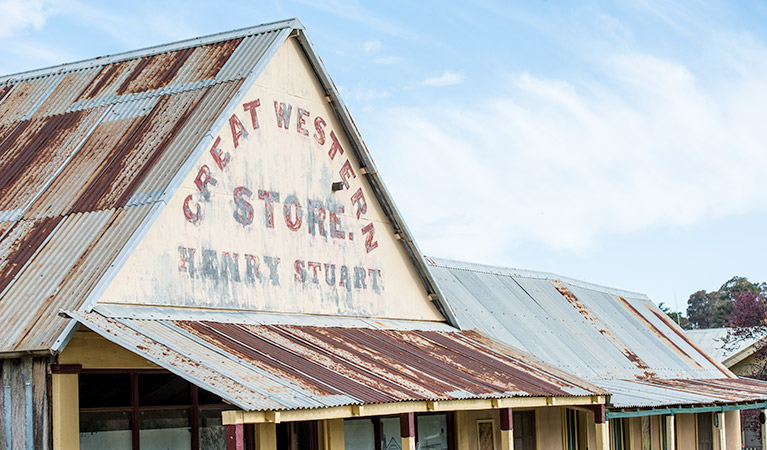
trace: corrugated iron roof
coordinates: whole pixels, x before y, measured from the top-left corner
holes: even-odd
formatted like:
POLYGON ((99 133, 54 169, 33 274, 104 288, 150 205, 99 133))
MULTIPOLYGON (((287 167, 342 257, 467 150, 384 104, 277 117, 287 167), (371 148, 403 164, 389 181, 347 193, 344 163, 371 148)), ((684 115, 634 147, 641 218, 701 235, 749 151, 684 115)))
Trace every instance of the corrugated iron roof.
POLYGON ((0 352, 40 351, 49 349, 68 323, 56 314, 62 309, 79 309, 124 252, 139 229, 154 218, 182 168, 209 134, 222 126, 217 122, 225 109, 245 91, 240 89, 247 77, 256 75, 292 30, 303 28, 297 20, 290 20, 118 55, 105 57, 0 78, 0 323, 4 324, 0 339, 0 352))
POLYGON ((705 351, 728 368, 740 362, 757 351, 759 346, 754 345, 763 338, 752 337, 744 339, 738 339, 731 342, 726 342, 729 330, 726 328, 715 328, 711 329, 707 329, 685 330, 686 334, 705 351))
POLYGON ((547 273, 526 271, 431 258, 427 258, 434 276, 457 317, 461 328, 476 328, 513 346, 534 354, 548 363, 587 379, 688 379, 734 378, 733 374, 704 352, 645 295, 593 285, 547 273))
POLYGON ((611 407, 616 408, 636 408, 726 404, 764 401, 767 397, 767 382, 757 380, 741 378, 718 378, 716 379, 685 379, 619 380, 597 380, 593 382, 611 392, 611 407))
POLYGON ((69 312, 72 317, 107 339, 130 350, 247 410, 281 410, 420 400, 450 400, 454 399, 607 395, 605 391, 578 378, 542 363, 535 358, 494 341, 475 331, 448 331, 420 330, 416 322, 411 329, 385 329, 374 326, 362 328, 251 324, 192 320, 153 320, 107 317, 97 312, 69 312))

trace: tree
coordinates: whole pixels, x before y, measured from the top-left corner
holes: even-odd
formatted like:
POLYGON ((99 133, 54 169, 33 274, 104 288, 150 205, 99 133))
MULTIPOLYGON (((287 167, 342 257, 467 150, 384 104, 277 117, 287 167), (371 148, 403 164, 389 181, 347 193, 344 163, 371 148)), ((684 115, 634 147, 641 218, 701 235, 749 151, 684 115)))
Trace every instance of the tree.
MULTIPOLYGON (((728 321, 729 331, 723 340, 725 348, 733 348, 740 341, 753 341, 754 351, 754 363, 749 366, 750 372, 738 374, 762 380, 767 380, 767 339, 763 339, 767 336, 767 283, 750 283, 743 277, 730 284, 733 288, 732 297, 732 311, 728 321)), ((747 410, 741 415, 744 426, 751 429, 759 435, 761 431, 761 425, 758 419, 758 410, 747 410)))
POLYGON ((683 329, 690 329, 690 324, 688 318, 681 313, 676 311, 672 311, 670 307, 665 305, 664 302, 660 302, 658 306, 661 310, 663 312, 683 329))
POLYGON ((691 294, 688 300, 687 315, 691 328, 718 328, 728 326, 733 311, 736 294, 744 292, 755 294, 765 291, 766 283, 750 283, 746 277, 735 276, 723 284, 718 290, 710 292, 703 290, 691 294))

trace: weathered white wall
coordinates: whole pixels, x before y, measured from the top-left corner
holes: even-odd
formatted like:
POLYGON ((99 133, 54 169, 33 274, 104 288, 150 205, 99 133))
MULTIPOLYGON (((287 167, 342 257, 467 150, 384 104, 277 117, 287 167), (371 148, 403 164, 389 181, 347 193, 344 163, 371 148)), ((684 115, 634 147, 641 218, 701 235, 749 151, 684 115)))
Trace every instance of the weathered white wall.
POLYGON ((444 320, 426 296, 425 289, 379 204, 321 87, 295 39, 291 38, 282 46, 214 140, 219 142, 205 152, 100 300, 104 302, 254 310, 280 312, 430 320, 444 320), (335 192, 330 189, 333 182, 343 182, 342 188, 335 192))

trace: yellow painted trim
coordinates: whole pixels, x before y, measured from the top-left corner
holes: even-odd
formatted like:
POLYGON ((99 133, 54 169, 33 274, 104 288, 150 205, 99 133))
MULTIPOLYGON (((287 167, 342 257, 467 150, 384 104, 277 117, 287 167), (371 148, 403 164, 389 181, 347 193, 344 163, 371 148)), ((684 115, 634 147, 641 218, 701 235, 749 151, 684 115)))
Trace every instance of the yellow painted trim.
POLYGON ((59 356, 58 364, 81 364, 83 369, 156 369, 160 367, 137 355, 87 329, 77 331, 59 356))
MULTIPOLYGON (((518 397, 499 399, 478 399, 431 401, 412 401, 362 405, 353 405, 312 409, 273 411, 225 411, 222 416, 223 425, 241 423, 273 423, 312 420, 322 420, 377 416, 415 412, 435 412, 482 410, 487 410, 510 407, 515 408, 532 408, 548 406, 552 405, 552 397, 518 397)), ((605 400, 605 396, 557 397, 556 406, 573 406, 595 404, 602 404, 605 400)))
POLYGON ((79 395, 78 374, 52 374, 52 434, 53 446, 54 450, 79 450, 79 395))
POLYGON ((276 425, 273 423, 260 423, 255 426, 255 446, 256 450, 277 450, 276 433, 276 425))
POLYGON ((345 450, 344 429, 344 424, 343 419, 332 419, 330 420, 326 420, 322 422, 324 428, 325 442, 325 450, 345 450))

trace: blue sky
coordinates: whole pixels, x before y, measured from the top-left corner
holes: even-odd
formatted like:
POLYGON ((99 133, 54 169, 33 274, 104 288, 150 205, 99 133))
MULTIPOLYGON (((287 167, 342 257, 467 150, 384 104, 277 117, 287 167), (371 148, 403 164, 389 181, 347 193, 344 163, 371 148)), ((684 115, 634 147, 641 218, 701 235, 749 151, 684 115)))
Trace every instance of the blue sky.
POLYGON ((345 100, 398 205, 425 254, 550 272, 647 294, 656 301, 683 308, 689 294, 698 289, 714 290, 735 274, 767 282, 767 124, 767 6, 764 2, 666 1, 587 2, 563 1, 408 1, 368 2, 343 1, 103 2, 79 0, 35 1, 0 0, 0 73, 7 74, 294 17, 301 19, 345 100))

